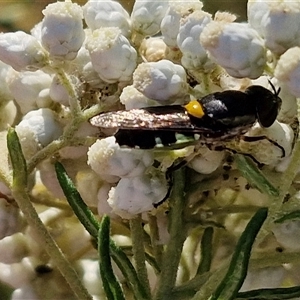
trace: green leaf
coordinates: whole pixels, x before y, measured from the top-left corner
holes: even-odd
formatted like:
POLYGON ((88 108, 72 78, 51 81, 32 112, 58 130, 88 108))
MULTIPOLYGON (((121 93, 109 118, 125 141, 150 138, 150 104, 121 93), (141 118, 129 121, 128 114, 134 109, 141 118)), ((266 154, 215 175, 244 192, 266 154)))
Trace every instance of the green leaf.
POLYGON ((237 166, 239 170, 242 174, 248 181, 251 184, 255 186, 258 190, 271 196, 279 196, 279 192, 278 189, 273 186, 266 178, 263 174, 258 168, 256 164, 248 157, 244 155, 240 154, 235 154, 235 161, 237 166))
POLYGON ((201 240, 201 260, 198 267, 197 272, 196 274, 199 275, 209 271, 211 266, 212 258, 212 247, 213 231, 214 233, 213 227, 206 227, 201 240))
MULTIPOLYGON (((87 206, 83 201, 75 186, 72 181, 67 174, 63 166, 58 161, 55 166, 57 177, 62 188, 68 201, 72 207, 75 213, 81 222, 89 232, 95 239, 98 239, 98 232, 100 228, 100 224, 98 222, 95 218, 93 214, 87 206)), ((136 299, 142 300, 144 299, 148 299, 147 294, 140 282, 138 278, 137 274, 133 266, 130 261, 126 255, 118 245, 110 238, 110 254, 131 287, 136 299)))
POLYGON ((81 197, 75 186, 61 163, 55 162, 55 167, 57 178, 63 191, 65 195, 67 200, 72 208, 74 212, 80 221, 89 233, 96 239, 98 238, 99 223, 95 218, 93 214, 81 197))
POLYGON ((110 249, 110 218, 107 216, 103 216, 100 226, 98 240, 98 250, 100 259, 99 263, 101 276, 103 282, 103 286, 108 300, 125 300, 125 298, 120 285, 113 271, 111 262, 110 249))
POLYGON ((268 211, 267 208, 260 208, 252 218, 247 225, 238 242, 230 264, 227 272, 225 276, 213 294, 210 300, 230 300, 235 298, 238 291, 242 285, 247 274, 247 272, 252 246, 259 231, 261 227, 267 216, 268 211))
POLYGON ((8 148, 12 166, 13 172, 13 186, 23 188, 27 187, 27 165, 25 159, 23 155, 22 148, 18 137, 16 131, 12 128, 11 127, 8 131, 7 136, 7 148, 8 148))
POLYGON ((286 214, 280 218, 274 221, 276 223, 282 223, 288 220, 299 220, 300 218, 300 210, 296 210, 294 211, 286 214))
POLYGON ((234 299, 261 300, 275 300, 292 299, 298 297, 300 297, 300 286, 296 286, 294 287, 284 288, 264 289, 253 290, 244 292, 238 293, 236 298, 234 299))

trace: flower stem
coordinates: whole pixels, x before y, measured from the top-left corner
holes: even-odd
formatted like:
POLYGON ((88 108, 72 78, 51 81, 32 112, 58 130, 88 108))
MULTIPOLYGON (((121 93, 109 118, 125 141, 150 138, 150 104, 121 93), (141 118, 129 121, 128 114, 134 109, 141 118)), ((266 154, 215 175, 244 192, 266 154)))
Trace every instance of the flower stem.
POLYGON ((145 256, 143 239, 144 232, 143 232, 141 215, 140 217, 140 215, 130 220, 130 224, 132 241, 132 246, 133 256, 138 277, 145 290, 146 290, 149 298, 150 300, 151 295, 150 288, 147 271, 145 261, 145 256))
POLYGON ((155 298, 157 300, 167 299, 175 285, 178 267, 180 260, 183 246, 186 236, 186 229, 184 225, 183 214, 185 203, 184 195, 185 179, 184 173, 185 168, 182 168, 174 172, 174 181, 173 188, 170 201, 169 226, 170 239, 163 254, 162 265, 162 269, 160 277, 158 283, 157 290, 155 298))

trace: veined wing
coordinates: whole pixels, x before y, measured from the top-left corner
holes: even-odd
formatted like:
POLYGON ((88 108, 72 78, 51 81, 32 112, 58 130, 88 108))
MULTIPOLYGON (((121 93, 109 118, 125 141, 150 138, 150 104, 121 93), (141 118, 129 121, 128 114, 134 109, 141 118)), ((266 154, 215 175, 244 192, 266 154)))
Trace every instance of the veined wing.
POLYGON ((105 129, 108 128, 116 129, 141 130, 146 129, 151 130, 187 130, 194 129, 194 126, 191 124, 190 119, 186 112, 184 108, 180 106, 175 105, 173 106, 168 106, 154 107, 142 109, 135 109, 120 111, 116 111, 104 113, 98 115, 90 119, 90 123, 94 126, 105 129))

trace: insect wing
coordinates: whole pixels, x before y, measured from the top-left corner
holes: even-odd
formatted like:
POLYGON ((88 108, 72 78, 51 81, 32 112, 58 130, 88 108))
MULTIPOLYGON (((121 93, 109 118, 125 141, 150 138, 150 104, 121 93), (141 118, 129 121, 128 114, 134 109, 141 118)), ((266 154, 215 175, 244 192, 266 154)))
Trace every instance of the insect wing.
POLYGON ((177 106, 170 106, 154 107, 142 109, 136 109, 120 111, 109 112, 98 115, 90 119, 90 123, 94 126, 104 129, 110 129, 143 130, 168 130, 172 131, 181 130, 191 130, 195 127, 191 124, 189 116, 186 113, 184 108, 176 105, 177 106))

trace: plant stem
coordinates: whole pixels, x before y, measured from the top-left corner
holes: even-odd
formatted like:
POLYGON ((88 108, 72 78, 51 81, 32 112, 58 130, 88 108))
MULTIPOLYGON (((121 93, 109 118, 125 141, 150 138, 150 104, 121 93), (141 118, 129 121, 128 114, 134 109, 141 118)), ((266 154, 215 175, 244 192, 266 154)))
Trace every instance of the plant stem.
POLYGON ((186 237, 186 229, 184 225, 183 215, 183 211, 185 206, 184 191, 185 183, 185 178, 184 174, 185 168, 182 168, 174 172, 174 181, 173 188, 170 201, 169 226, 170 239, 163 254, 162 265, 162 269, 160 277, 158 283, 155 299, 158 300, 168 299, 175 285, 177 274, 179 264, 184 241, 186 237))
POLYGON ((143 239, 144 239, 144 234, 142 226, 142 220, 140 215, 130 220, 131 235, 132 241, 132 245, 133 257, 135 262, 135 266, 137 273, 139 279, 144 288, 147 292, 149 298, 150 300, 151 295, 150 288, 147 271, 145 261, 145 255, 143 239))
POLYGON ((76 272, 71 266, 44 225, 40 219, 30 200, 27 188, 27 171, 26 164, 17 135, 14 130, 10 130, 7 137, 8 146, 13 168, 13 179, 12 194, 20 209, 24 215, 28 223, 36 233, 37 241, 40 245, 42 245, 70 286, 77 298, 81 300, 85 299, 92 300, 92 298, 82 284, 76 272))

